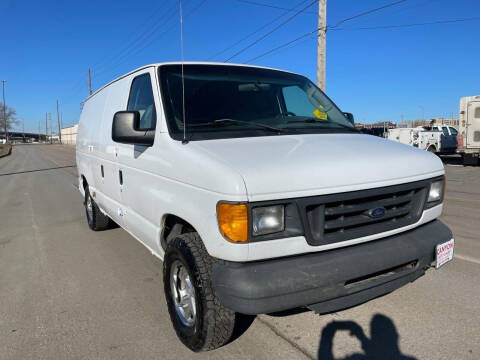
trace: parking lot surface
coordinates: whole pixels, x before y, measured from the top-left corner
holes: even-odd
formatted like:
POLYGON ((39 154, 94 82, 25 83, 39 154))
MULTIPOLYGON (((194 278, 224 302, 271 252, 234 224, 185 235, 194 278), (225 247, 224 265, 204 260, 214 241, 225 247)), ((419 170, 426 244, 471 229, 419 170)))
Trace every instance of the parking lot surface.
POLYGON ((437 270, 429 270, 424 277, 390 294, 354 308, 323 316, 299 309, 283 313, 242 318, 235 341, 210 353, 193 354, 179 342, 171 326, 163 294, 162 263, 121 228, 98 232, 91 232, 86 223, 81 195, 76 188, 75 152, 73 147, 56 145, 16 145, 11 155, 0 160, 0 359, 328 359, 341 359, 353 357, 357 359, 480 359, 480 167, 463 167, 454 156, 446 159, 447 191, 442 220, 453 229, 456 244, 454 261, 437 270))

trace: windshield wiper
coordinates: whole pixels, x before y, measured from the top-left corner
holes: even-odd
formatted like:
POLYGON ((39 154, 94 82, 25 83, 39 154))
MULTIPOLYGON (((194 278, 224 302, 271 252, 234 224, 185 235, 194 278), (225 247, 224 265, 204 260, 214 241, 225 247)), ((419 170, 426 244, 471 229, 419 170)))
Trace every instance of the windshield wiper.
POLYGON ((312 117, 307 117, 307 118, 300 120, 288 120, 285 122, 290 123, 325 123, 334 124, 340 126, 340 127, 355 131, 357 131, 355 128, 339 123, 329 120, 322 120, 312 117))
POLYGON ((279 128, 273 127, 265 124, 254 122, 240 120, 225 118, 221 119, 218 119, 208 122, 193 124, 188 124, 187 122, 187 128, 190 127, 216 126, 227 125, 227 124, 238 125, 253 125, 261 128, 280 133, 280 132, 284 132, 284 130, 279 128))

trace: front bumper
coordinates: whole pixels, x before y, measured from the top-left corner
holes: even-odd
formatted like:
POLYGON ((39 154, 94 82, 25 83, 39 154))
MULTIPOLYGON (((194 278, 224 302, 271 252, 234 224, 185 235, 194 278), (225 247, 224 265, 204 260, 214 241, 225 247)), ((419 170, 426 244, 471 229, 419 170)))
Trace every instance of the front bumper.
POLYGON ((303 306, 307 306, 319 313, 331 312, 353 306, 390 292, 422 276, 435 259, 435 246, 451 239, 453 234, 442 222, 436 220, 411 230, 385 238, 347 247, 314 253, 248 263, 240 263, 221 261, 214 264, 212 280, 216 293, 223 305, 237 312, 247 314, 255 314, 275 312, 303 306))

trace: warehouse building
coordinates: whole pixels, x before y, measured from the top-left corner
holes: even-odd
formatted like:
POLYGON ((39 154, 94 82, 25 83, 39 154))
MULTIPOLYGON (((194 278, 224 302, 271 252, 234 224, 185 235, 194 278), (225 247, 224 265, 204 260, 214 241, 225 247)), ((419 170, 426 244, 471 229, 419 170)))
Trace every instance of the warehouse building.
POLYGON ((69 127, 62 128, 61 131, 61 135, 62 143, 65 144, 75 145, 76 144, 76 140, 78 129, 78 123, 74 125, 69 127))

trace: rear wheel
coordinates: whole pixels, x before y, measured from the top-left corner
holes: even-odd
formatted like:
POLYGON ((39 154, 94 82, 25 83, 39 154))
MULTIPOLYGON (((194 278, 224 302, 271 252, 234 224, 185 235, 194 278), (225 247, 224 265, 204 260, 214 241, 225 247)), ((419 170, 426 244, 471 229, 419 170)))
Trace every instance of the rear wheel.
POLYGON ((235 313, 221 305, 213 289, 211 281, 213 259, 209 255, 204 247, 201 239, 197 233, 187 233, 178 236, 169 242, 166 248, 163 267, 163 277, 166 300, 171 320, 178 337, 187 347, 196 352, 216 349, 228 342, 232 335, 235 322, 235 313))
POLYGON ((427 151, 430 152, 435 153, 436 151, 436 150, 435 146, 432 146, 428 147, 427 151))
POLYGON ((90 193, 87 185, 85 188, 85 199, 84 203, 86 212, 87 221, 90 228, 95 231, 98 231, 106 229, 109 227, 110 223, 109 217, 103 214, 100 210, 98 206, 95 202, 90 193))

